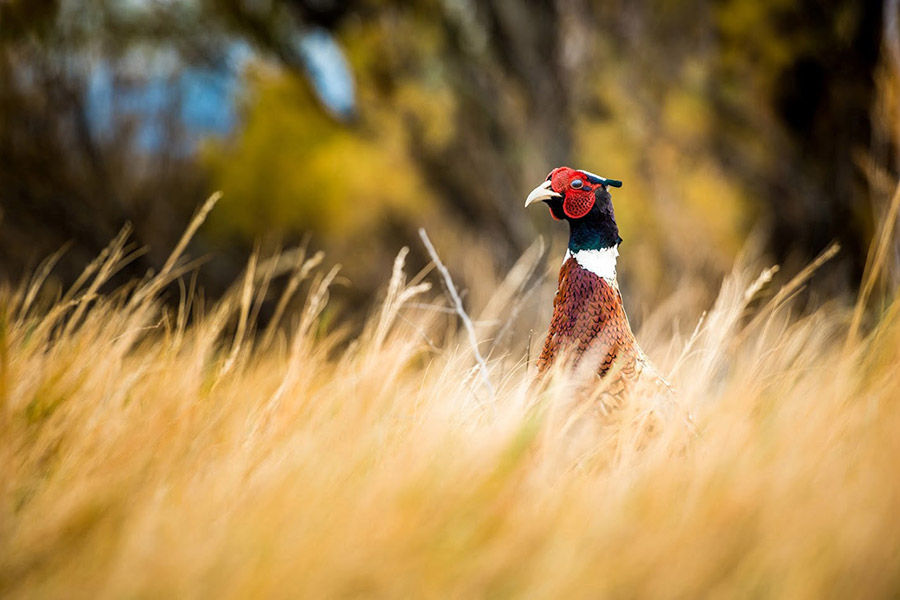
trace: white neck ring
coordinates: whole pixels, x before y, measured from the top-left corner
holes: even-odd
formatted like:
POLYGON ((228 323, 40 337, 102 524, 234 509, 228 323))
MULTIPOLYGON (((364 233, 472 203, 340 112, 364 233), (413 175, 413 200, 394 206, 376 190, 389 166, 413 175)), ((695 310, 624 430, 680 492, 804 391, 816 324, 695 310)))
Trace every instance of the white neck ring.
POLYGON ((581 250, 574 252, 567 250, 564 261, 571 257, 575 259, 580 266, 600 277, 614 281, 616 278, 616 268, 617 258, 619 254, 617 246, 603 249, 597 249, 581 250))

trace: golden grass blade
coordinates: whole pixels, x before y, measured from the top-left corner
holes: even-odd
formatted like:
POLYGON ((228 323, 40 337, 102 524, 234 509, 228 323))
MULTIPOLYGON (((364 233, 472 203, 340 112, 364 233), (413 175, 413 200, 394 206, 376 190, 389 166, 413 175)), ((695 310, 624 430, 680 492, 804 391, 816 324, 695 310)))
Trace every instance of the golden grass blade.
POLYGON ((216 204, 223 196, 222 191, 216 191, 203 203, 197 211, 158 274, 140 288, 132 297, 131 304, 135 306, 155 296, 160 289, 180 275, 172 273, 187 246, 216 204))
POLYGON ((71 245, 70 241, 47 258, 39 265, 35 274, 31 279, 27 287, 22 303, 18 310, 18 318, 21 319, 26 316, 41 288, 52 270, 71 245))
POLYGON ((888 249, 896 227, 898 214, 900 210, 900 183, 898 183, 892 198, 881 228, 870 250, 870 257, 867 261, 862 283, 856 304, 845 344, 845 352, 849 352, 858 339, 864 313, 870 295, 884 267, 888 249))
POLYGON ((300 285, 309 275, 313 270, 321 264, 324 258, 324 253, 320 251, 307 260, 305 246, 303 246, 302 251, 297 254, 291 276, 286 287, 279 298, 276 308, 264 334, 260 347, 265 348, 269 347, 274 334, 282 320, 288 304, 295 294, 300 285))

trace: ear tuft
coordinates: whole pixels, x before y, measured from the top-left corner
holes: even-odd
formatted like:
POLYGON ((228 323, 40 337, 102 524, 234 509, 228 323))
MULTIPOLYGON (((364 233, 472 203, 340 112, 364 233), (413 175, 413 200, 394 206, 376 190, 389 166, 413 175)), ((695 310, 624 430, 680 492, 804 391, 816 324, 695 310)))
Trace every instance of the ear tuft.
POLYGON ((612 187, 621 188, 623 184, 622 185, 622 181, 606 178, 587 171, 582 171, 588 178, 588 180, 595 184, 601 184, 608 187, 612 187))

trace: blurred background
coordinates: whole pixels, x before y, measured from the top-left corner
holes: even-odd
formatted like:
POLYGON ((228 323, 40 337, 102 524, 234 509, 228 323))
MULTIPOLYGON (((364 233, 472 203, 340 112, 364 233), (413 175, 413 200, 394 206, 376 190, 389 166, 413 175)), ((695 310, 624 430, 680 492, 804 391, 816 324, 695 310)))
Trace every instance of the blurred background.
MULTIPOLYGON (((336 293, 344 310, 363 310, 388 279, 393 257, 403 244, 413 247, 413 267, 428 262, 415 231, 423 225, 462 285, 506 271, 541 234, 560 258, 568 233, 542 209, 523 210, 523 197, 557 165, 584 168, 626 182, 613 195, 623 240, 620 276, 629 303, 652 304, 691 280, 714 290, 750 237, 789 272, 838 239, 843 250, 819 282, 833 293, 852 292, 860 279, 871 238, 887 206, 900 167, 897 65, 889 43, 896 32, 896 2, 849 0, 563 0, 532 2, 509 0, 346 0, 0 0, 0 278, 14 281, 28 275, 48 254, 67 248, 54 272, 61 285, 71 282, 127 221, 133 223, 135 241, 150 248, 119 277, 141 276, 161 265, 199 204, 215 189, 225 193, 191 248, 193 256, 209 256, 197 278, 206 295, 216 297, 240 274, 253 247, 265 254, 304 240, 343 266, 344 283, 336 293)), ((890 287, 899 282, 895 247, 890 287)))

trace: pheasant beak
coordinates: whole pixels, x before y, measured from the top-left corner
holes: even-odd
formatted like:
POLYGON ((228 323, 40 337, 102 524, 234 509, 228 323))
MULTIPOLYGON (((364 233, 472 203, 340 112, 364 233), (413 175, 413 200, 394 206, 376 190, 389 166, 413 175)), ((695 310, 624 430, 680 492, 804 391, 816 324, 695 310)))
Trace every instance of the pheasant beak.
POLYGON ((533 190, 531 192, 526 199, 525 203, 525 207, 537 201, 550 199, 551 198, 562 198, 562 194, 557 193, 552 189, 550 180, 547 180, 533 190))

